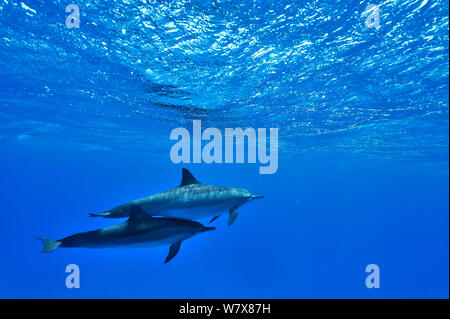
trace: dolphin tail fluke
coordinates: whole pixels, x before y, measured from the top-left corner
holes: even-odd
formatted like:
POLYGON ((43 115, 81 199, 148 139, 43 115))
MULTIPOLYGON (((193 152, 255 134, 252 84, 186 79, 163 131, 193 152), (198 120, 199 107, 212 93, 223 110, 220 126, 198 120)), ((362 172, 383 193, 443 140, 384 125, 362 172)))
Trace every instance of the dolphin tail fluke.
POLYGON ((43 247, 41 253, 47 253, 52 251, 59 247, 62 243, 61 241, 57 241, 49 239, 43 238, 37 238, 42 241, 43 247))
POLYGON ((236 219, 238 215, 238 209, 236 208, 234 208, 229 211, 229 218, 228 225, 230 226, 236 219))
POLYGON ((180 249, 181 243, 182 242, 181 240, 176 242, 170 246, 169 253, 166 258, 164 262, 165 263, 167 263, 176 256, 180 249))

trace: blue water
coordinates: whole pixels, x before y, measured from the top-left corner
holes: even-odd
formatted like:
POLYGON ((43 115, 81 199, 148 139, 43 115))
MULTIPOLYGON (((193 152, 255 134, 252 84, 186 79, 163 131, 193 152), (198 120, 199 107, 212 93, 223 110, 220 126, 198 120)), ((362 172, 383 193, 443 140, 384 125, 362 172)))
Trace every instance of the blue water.
POLYGON ((449 145, 448 138, 449 74, 448 1, 306 1, 131 1, 75 1, 81 12, 80 28, 66 28, 66 1, 0 0, 0 195, 1 209, 0 298, 427 298, 449 298, 449 145), (245 188, 266 198, 243 206, 235 223, 229 227, 224 216, 213 223, 217 230, 185 240, 178 255, 168 264, 163 263, 169 247, 130 250, 110 249, 59 249, 44 255, 37 237, 60 238, 74 233, 114 225, 124 220, 89 219, 88 213, 104 211, 118 204, 178 186, 182 167, 187 167, 203 183, 245 188), (230 127, 279 128, 279 169, 274 175, 259 175, 258 164, 174 164, 168 155, 174 142, 168 138, 175 127, 191 128, 193 119, 202 120, 202 127, 230 127), (367 28, 365 9, 369 2, 380 5, 380 28, 367 28), (80 266, 80 288, 67 289, 65 284, 67 264, 80 266), (380 270, 380 288, 367 289, 365 267, 376 263, 380 270))

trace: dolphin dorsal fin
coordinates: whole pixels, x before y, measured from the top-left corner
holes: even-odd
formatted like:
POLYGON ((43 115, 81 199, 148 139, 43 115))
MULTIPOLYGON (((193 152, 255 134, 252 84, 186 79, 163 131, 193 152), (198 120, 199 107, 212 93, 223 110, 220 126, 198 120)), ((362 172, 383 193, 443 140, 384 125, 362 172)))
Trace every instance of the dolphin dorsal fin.
POLYGON ((180 185, 178 186, 180 187, 192 184, 200 184, 200 182, 194 177, 190 171, 184 168, 182 168, 182 180, 180 185))
POLYGON ((130 213, 128 221, 131 222, 132 222, 145 218, 150 216, 143 210, 143 209, 136 205, 132 205, 130 209, 130 213))

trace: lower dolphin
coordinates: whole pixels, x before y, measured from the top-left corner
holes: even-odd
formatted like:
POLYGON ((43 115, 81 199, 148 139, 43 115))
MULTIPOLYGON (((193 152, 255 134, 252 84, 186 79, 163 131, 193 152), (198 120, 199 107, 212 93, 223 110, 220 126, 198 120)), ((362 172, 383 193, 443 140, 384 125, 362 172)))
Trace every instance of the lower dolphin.
POLYGON ((66 248, 80 247, 91 248, 129 248, 152 247, 164 245, 170 245, 169 253, 164 263, 169 262, 179 251, 182 241, 202 232, 210 231, 216 229, 213 227, 205 227, 200 223, 188 220, 173 218, 158 218, 150 217, 137 206, 132 206, 129 219, 125 222, 117 225, 97 230, 79 233, 57 240, 39 238, 43 244, 43 248, 42 253, 50 252, 59 247, 66 248))

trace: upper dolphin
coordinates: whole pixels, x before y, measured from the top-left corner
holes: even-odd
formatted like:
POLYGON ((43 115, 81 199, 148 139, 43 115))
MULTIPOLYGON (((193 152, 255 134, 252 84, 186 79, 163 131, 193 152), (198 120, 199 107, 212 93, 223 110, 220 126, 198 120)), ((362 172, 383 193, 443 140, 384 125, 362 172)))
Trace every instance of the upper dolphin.
POLYGON ((229 218, 228 225, 231 225, 237 217, 238 213, 238 207, 254 199, 263 198, 263 196, 253 195, 248 190, 235 188, 219 186, 207 185, 200 183, 187 169, 182 168, 182 180, 179 186, 170 190, 139 199, 128 202, 106 211, 98 214, 90 214, 90 216, 95 217, 101 216, 110 218, 129 217, 133 205, 138 207, 151 216, 157 216, 172 217, 186 219, 197 219, 207 217, 214 217, 210 222, 216 219, 224 212, 229 212, 229 218))
POLYGON ((149 216, 137 206, 130 207, 130 217, 126 222, 101 229, 79 233, 57 240, 39 238, 43 244, 43 253, 47 253, 59 247, 107 248, 108 247, 127 248, 152 247, 169 244, 170 246, 169 253, 164 263, 169 262, 179 251, 182 241, 196 234, 216 229, 213 227, 206 227, 197 222, 183 219, 171 218, 156 218, 149 216))

